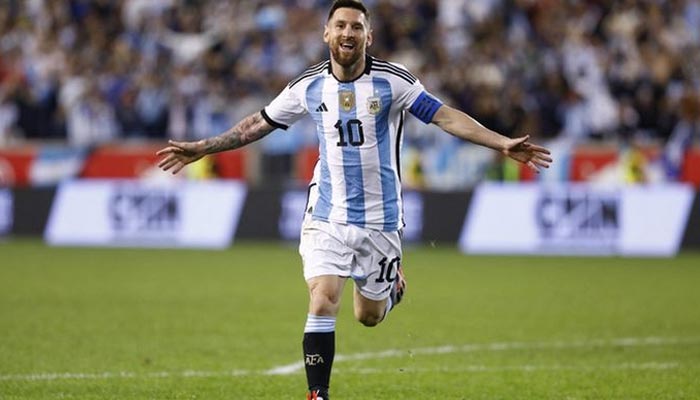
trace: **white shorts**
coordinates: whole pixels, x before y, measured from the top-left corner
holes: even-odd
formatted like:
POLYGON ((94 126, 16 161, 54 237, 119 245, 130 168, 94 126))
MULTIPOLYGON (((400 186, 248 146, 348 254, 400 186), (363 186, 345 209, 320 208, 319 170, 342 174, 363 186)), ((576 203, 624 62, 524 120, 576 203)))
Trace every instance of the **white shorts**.
POLYGON ((386 232, 330 222, 314 220, 307 215, 302 226, 299 252, 302 258, 304 275, 305 280, 324 275, 332 275, 352 278, 360 293, 368 299, 378 301, 388 298, 393 283, 397 277, 397 271, 402 255, 400 236, 399 232, 386 232))

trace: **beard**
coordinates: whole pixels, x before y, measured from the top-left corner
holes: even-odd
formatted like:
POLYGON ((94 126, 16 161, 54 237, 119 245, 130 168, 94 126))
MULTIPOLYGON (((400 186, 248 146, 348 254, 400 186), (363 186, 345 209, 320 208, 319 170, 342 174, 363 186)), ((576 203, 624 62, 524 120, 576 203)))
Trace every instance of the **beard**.
POLYGON ((331 54, 333 58, 337 63, 343 67, 347 68, 352 66, 356 64, 360 59, 363 56, 362 47, 356 42, 355 47, 351 53, 341 51, 340 42, 336 41, 330 48, 331 54))

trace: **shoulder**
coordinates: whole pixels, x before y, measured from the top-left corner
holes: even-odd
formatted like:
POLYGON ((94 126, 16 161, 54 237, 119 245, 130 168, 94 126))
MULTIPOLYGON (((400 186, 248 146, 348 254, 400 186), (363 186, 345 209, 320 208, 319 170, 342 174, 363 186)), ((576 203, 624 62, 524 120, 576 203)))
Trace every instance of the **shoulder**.
POLYGON ((397 79, 399 79, 412 85, 419 80, 402 64, 386 61, 375 57, 371 57, 371 72, 374 73, 385 74, 397 79))
POLYGON ((329 59, 316 64, 309 67, 303 72, 291 81, 289 83, 287 87, 291 89, 303 81, 313 78, 325 72, 329 69, 330 63, 329 59))

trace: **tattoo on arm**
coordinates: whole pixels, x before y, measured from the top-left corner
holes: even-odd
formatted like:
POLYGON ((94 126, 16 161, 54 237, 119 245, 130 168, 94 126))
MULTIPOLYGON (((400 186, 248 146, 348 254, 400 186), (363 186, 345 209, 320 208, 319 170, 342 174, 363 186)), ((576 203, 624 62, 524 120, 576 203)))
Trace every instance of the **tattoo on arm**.
POLYGON ((260 112, 247 116, 237 124, 225 132, 217 136, 204 140, 205 148, 207 153, 212 153, 235 149, 239 148, 262 138, 275 129, 265 121, 260 112))

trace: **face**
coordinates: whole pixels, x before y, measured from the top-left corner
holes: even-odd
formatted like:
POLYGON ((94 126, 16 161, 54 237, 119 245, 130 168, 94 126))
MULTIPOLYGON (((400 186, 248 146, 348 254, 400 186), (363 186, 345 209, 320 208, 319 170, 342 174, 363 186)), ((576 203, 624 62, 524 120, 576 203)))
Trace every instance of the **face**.
POLYGON ((361 11, 350 8, 339 8, 334 13, 330 20, 328 21, 324 30, 324 42, 328 44, 334 61, 344 67, 349 67, 365 56, 366 48, 371 45, 372 38, 367 19, 361 11))

